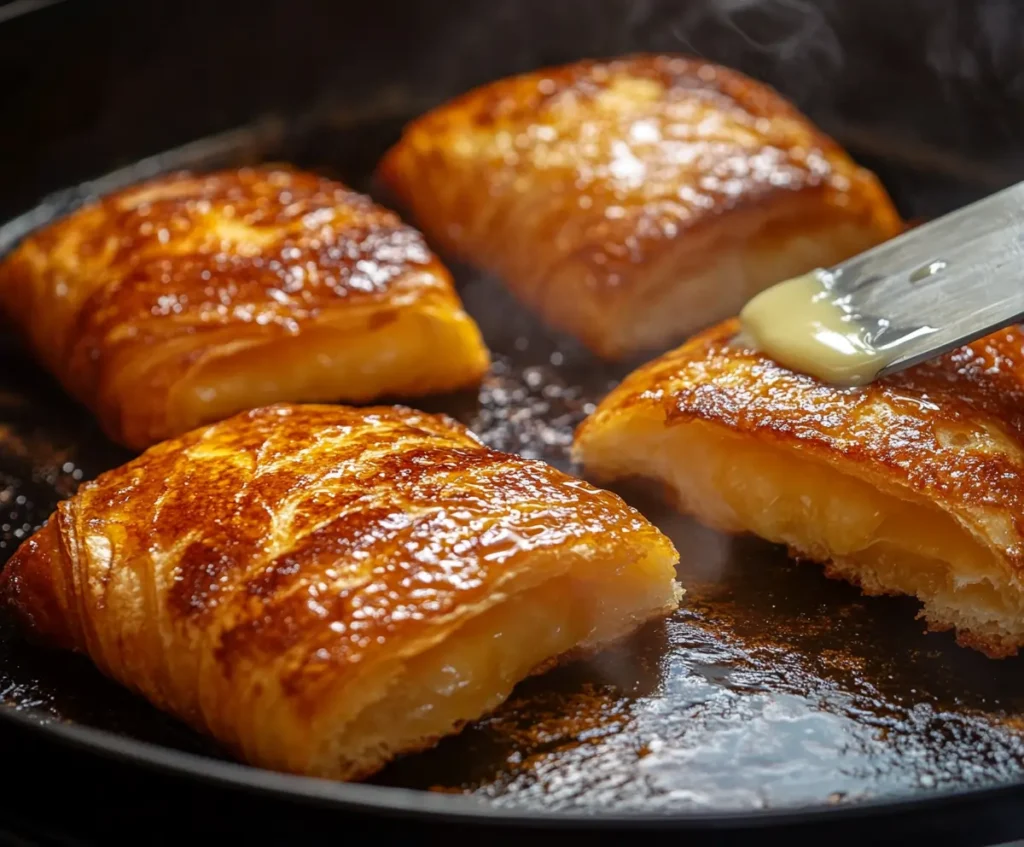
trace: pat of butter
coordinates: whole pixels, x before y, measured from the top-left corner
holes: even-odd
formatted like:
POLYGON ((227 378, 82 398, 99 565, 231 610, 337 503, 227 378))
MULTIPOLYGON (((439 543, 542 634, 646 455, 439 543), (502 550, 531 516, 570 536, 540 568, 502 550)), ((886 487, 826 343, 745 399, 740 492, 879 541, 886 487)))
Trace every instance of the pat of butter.
POLYGON ((758 294, 747 303, 739 316, 743 334, 762 352, 787 368, 811 375, 825 382, 848 387, 869 384, 891 360, 891 354, 872 346, 868 329, 852 315, 830 289, 828 272, 817 270, 802 276, 779 283, 758 294))

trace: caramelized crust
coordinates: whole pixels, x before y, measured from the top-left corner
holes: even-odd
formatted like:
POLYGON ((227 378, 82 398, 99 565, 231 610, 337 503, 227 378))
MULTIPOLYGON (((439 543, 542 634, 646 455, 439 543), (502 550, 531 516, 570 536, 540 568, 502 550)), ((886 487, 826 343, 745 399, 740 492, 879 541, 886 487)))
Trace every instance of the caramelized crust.
POLYGON ((420 234, 365 197, 320 176, 284 168, 229 170, 207 175, 173 174, 118 192, 86 207, 27 239, 0 267, 0 305, 22 332, 35 354, 75 397, 92 409, 111 438, 137 449, 237 411, 282 400, 367 402, 382 396, 411 396, 472 386, 487 369, 488 355, 475 325, 462 309, 447 271, 426 247, 420 234))
POLYGON ((501 80, 464 95, 413 122, 380 165, 380 175, 435 244, 452 255, 495 272, 554 327, 577 336, 596 353, 613 358, 675 342, 693 330, 735 313, 754 292, 779 280, 849 257, 901 231, 899 218, 881 185, 773 90, 738 73, 701 60, 676 56, 638 55, 611 61, 585 61, 501 80))
POLYGON ((924 602, 924 616, 935 629, 957 628, 958 640, 994 656, 1013 655, 1024 642, 1024 334, 1019 328, 1004 330, 934 361, 857 390, 836 388, 784 369, 737 339, 738 322, 729 320, 632 373, 578 429, 574 451, 594 478, 606 480, 636 475, 660 482, 682 510, 725 532, 751 531, 790 547, 795 555, 827 563, 828 572, 859 584, 869 593, 912 593, 924 602))
POLYGON ((320 406, 273 406, 240 415, 151 448, 135 460, 84 485, 16 553, 1 577, 0 596, 35 636, 55 646, 84 652, 106 673, 260 766, 348 779, 370 774, 398 752, 424 746, 500 703, 520 678, 571 651, 595 648, 676 605, 675 552, 669 540, 617 497, 539 463, 490 450, 454 421, 397 407, 360 409, 320 406))

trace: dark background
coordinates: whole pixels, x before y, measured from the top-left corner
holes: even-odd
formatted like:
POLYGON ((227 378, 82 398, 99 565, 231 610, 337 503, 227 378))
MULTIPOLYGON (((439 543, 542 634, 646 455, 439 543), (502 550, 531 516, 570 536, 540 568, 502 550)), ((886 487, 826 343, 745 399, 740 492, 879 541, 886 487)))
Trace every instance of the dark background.
POLYGON ((401 113, 430 106, 456 92, 498 76, 551 63, 643 49, 697 53, 734 66, 778 87, 818 122, 857 150, 930 163, 938 171, 968 172, 993 186, 1024 174, 1020 140, 1024 135, 1024 5, 1014 0, 448 0, 377 0, 365 4, 322 0, 151 0, 14 0, 0 6, 0 220, 28 207, 45 193, 183 142, 238 126, 264 115, 325 111, 339 118, 369 109, 401 113))

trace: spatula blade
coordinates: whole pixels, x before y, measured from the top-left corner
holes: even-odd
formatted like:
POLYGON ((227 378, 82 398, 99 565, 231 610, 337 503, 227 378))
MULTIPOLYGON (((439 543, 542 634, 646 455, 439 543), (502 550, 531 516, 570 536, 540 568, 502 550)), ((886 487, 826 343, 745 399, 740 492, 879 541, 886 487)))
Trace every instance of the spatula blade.
POLYGON ((872 339, 874 347, 891 351, 890 362, 878 375, 885 376, 944 353, 1024 318, 1024 183, 1020 183, 909 231, 830 269, 831 286, 837 299, 842 299, 848 310, 879 330, 872 339))

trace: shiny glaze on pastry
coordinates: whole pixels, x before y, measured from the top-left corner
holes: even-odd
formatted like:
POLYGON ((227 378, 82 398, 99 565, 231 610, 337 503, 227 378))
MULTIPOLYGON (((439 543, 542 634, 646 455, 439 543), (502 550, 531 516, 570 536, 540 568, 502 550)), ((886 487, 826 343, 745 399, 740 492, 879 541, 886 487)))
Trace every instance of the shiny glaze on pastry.
POLYGON ((578 429, 574 451, 594 479, 606 481, 635 475, 658 482, 680 509, 725 532, 752 532, 788 547, 795 556, 825 563, 827 572, 860 585, 866 593, 910 594, 922 600, 924 617, 932 629, 955 629, 959 642, 996 657, 1015 654, 1024 641, 1024 333, 1018 328, 1002 331, 938 359, 861 388, 836 388, 782 367, 736 338, 737 321, 729 320, 631 374, 578 429))
POLYGON ((16 552, 0 578, 0 598, 38 640, 85 654, 106 674, 222 743, 242 759, 267 768, 341 779, 365 777, 397 754, 426 746, 501 703, 518 680, 568 655, 597 648, 676 606, 675 551, 670 541, 622 500, 546 465, 483 447, 469 431, 450 419, 405 409, 278 405, 247 412, 160 444, 82 487, 16 552))
POLYGON ((367 198, 334 181, 285 167, 226 170, 206 175, 172 174, 114 193, 29 237, 0 267, 0 304, 41 362, 97 417, 110 437, 135 450, 238 411, 280 401, 369 402, 381 397, 409 397, 472 386, 482 377, 490 361, 476 326, 463 310, 448 273, 415 230, 367 198))
POLYGON ((610 61, 585 61, 508 78, 472 91, 414 121, 383 161, 378 172, 432 242, 455 257, 498 273, 512 290, 556 328, 576 336, 597 353, 610 359, 676 343, 694 330, 736 313, 751 295, 770 284, 849 257, 900 232, 902 223, 880 183, 773 90, 739 73, 702 60, 670 55, 636 55, 610 61))

